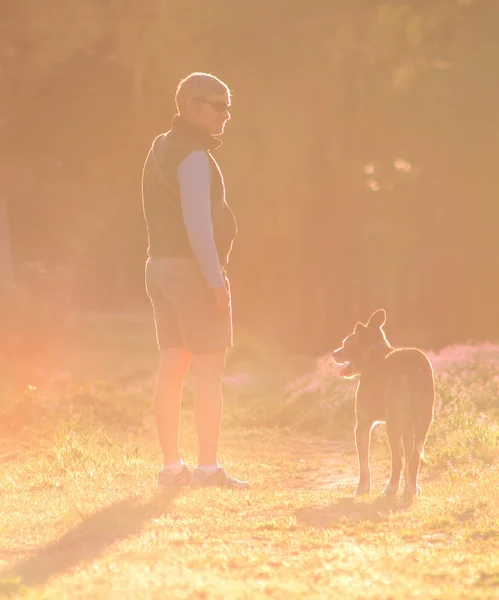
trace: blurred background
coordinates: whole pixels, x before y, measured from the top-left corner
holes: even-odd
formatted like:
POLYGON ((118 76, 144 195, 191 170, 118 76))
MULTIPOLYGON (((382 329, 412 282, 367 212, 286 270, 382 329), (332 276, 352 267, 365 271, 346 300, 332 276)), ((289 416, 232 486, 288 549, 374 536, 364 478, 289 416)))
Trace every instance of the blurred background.
POLYGON ((15 319, 23 323, 32 352, 73 311, 150 312, 143 281, 147 241, 141 206, 141 169, 153 137, 170 128, 177 82, 192 71, 211 71, 233 89, 232 118, 216 156, 226 178, 227 197, 240 226, 230 263, 235 326, 295 352, 318 354, 335 347, 354 325, 380 306, 388 310, 387 333, 391 342, 437 349, 449 344, 499 339, 499 180, 495 170, 499 161, 499 3, 493 0, 310 0, 223 0, 179 2, 163 0, 1 0, 0 9, 0 302, 4 347, 15 319))

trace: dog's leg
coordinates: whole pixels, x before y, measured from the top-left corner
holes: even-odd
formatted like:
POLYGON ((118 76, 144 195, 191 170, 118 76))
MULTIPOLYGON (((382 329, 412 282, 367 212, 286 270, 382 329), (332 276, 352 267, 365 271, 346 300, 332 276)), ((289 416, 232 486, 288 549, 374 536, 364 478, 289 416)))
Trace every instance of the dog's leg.
POLYGON ((414 396, 417 400, 418 412, 414 425, 414 452, 409 462, 408 477, 405 488, 404 495, 409 499, 422 493, 422 491, 418 483, 420 463, 430 426, 433 419, 434 395, 434 384, 432 376, 427 376, 417 380, 417 386, 415 390, 414 396))
POLYGON ((414 452, 414 431, 413 424, 410 422, 404 426, 403 433, 404 464, 404 479, 405 488, 406 490, 409 482, 409 464, 414 452))
POLYGON ((370 492, 371 475, 370 470, 369 458, 371 431, 373 424, 371 421, 361 420, 356 423, 355 433, 356 447, 358 456, 359 468, 359 483, 355 493, 355 496, 366 494, 370 492))
POLYGON ((391 451, 392 463, 391 477, 382 495, 396 495, 399 489, 402 466, 402 431, 400 426, 400 422, 396 419, 395 421, 391 421, 387 420, 387 433, 391 451))
POLYGON ((408 474, 408 479, 405 486, 404 495, 409 498, 422 493, 422 491, 418 483, 419 470, 421 458, 426 440, 431 421, 429 417, 416 424, 415 431, 415 442, 414 451, 409 463, 408 474))
POLYGON ((407 381, 405 376, 394 376, 387 384, 385 392, 386 420, 386 427, 388 439, 391 451, 391 459, 392 463, 391 476, 382 495, 393 495, 397 494, 400 486, 400 481, 403 462, 403 455, 402 440, 409 403, 409 397, 407 387, 407 381))
POLYGON ((408 479, 405 486, 404 495, 408 499, 413 497, 422 493, 422 491, 418 483, 418 479, 421 456, 424 448, 424 441, 418 440, 415 445, 413 454, 409 463, 408 474, 408 479))

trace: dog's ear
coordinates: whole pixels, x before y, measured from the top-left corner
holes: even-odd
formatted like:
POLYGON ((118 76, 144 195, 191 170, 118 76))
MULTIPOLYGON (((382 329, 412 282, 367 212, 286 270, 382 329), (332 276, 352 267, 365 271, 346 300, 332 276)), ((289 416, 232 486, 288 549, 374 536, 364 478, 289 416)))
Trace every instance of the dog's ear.
POLYGON ((381 309, 375 311, 371 316, 368 323, 368 327, 379 328, 380 328, 385 324, 386 320, 386 315, 385 310, 381 309))

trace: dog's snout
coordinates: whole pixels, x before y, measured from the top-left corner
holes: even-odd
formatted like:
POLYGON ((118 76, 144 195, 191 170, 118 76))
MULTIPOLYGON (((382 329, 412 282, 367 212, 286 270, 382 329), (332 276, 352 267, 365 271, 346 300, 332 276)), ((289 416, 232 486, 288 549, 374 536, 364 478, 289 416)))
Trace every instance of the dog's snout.
POLYGON ((333 359, 336 363, 340 364, 344 362, 345 362, 344 359, 343 354, 344 348, 342 347, 333 351, 332 356, 333 354, 333 359))

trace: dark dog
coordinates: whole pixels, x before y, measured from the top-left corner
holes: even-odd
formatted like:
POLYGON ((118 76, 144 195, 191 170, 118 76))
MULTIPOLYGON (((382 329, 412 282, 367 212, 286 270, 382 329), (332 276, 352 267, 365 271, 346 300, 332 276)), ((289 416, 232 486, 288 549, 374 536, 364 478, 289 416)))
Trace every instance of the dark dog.
POLYGON ((343 342, 343 346, 333 352, 334 362, 343 366, 340 375, 347 377, 359 376, 355 405, 356 419, 355 435, 360 474, 356 495, 370 493, 370 471, 369 458, 371 430, 376 423, 385 421, 392 458, 392 470, 390 479, 383 493, 387 495, 396 494, 399 489, 402 466, 402 454, 405 454, 405 495, 411 497, 421 492, 418 483, 419 466, 429 428, 433 418, 434 396, 434 382, 432 366, 424 353, 414 348, 395 349, 390 346, 382 328, 386 320, 385 310, 377 310, 367 324, 357 323, 353 332, 343 342))

